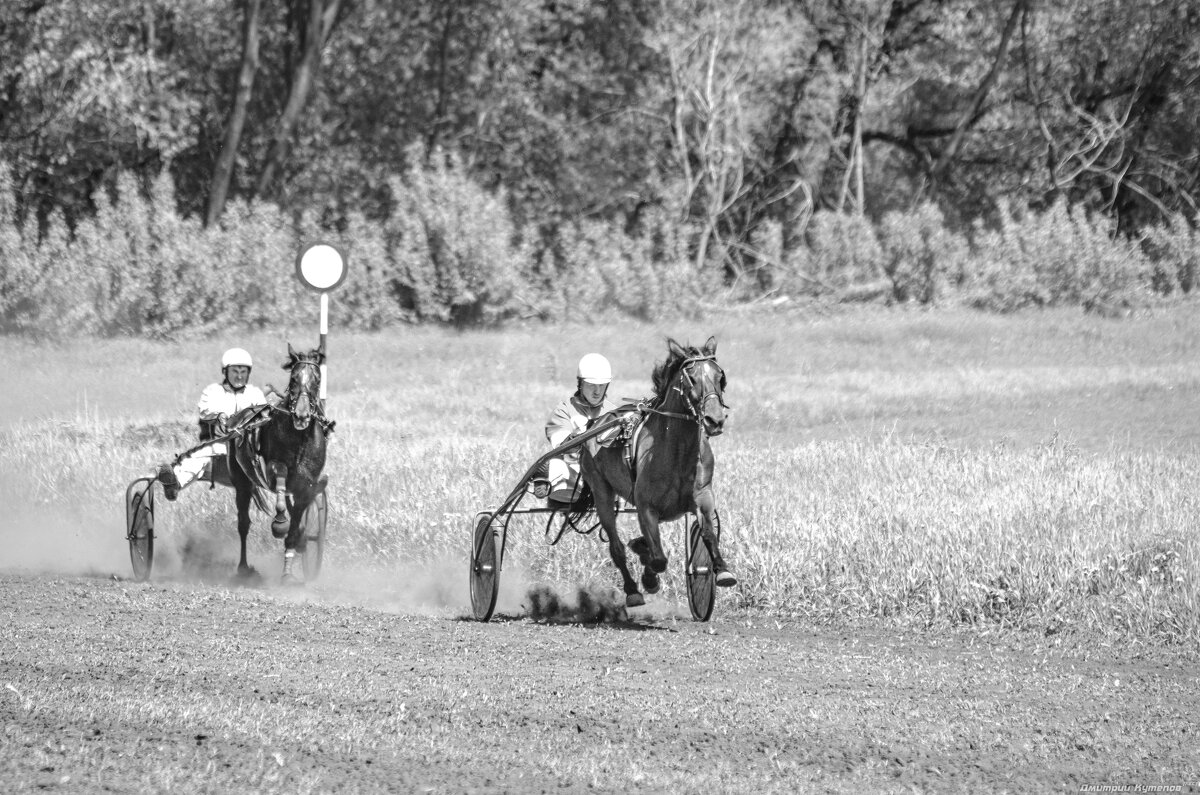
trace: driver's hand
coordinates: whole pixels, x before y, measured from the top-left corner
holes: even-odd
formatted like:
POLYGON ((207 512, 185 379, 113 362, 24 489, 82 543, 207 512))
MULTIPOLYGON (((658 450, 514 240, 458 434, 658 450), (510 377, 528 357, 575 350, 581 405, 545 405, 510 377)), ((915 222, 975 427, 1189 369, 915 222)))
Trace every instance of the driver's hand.
POLYGON ((227 430, 228 415, 224 413, 219 413, 216 420, 218 430, 223 433, 227 430))

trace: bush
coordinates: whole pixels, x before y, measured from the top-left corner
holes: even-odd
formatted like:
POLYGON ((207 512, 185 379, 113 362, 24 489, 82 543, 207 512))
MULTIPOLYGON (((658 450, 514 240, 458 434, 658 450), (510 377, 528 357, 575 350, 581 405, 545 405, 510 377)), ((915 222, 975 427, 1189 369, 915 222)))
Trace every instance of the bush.
POLYGON ((663 212, 649 211, 643 225, 644 233, 634 236, 628 235, 617 225, 605 222, 587 221, 563 226, 554 249, 555 273, 550 290, 551 315, 559 319, 613 312, 646 320, 678 315, 695 316, 706 301, 718 301, 722 290, 715 268, 698 272, 689 256, 689 227, 663 222, 663 212))
POLYGON ((1193 291, 1200 262, 1200 236, 1182 216, 1145 233, 1140 245, 1117 234, 1113 222, 1059 202, 1039 213, 1002 204, 994 226, 975 225, 969 240, 947 228, 941 212, 932 204, 885 216, 876 226, 866 217, 821 211, 806 228, 807 246, 783 253, 783 227, 765 220, 750 234, 752 269, 730 284, 716 261, 697 266, 694 251, 699 232, 669 206, 647 206, 633 235, 616 222, 589 220, 536 230, 514 228, 503 194, 489 193, 472 180, 455 156, 410 150, 412 166, 390 182, 393 201, 389 215, 379 223, 353 212, 340 233, 325 229, 312 214, 292 219, 268 202, 231 201, 220 221, 209 228, 178 213, 174 186, 166 171, 146 187, 121 174, 112 192, 94 195, 95 214, 70 231, 60 214, 42 221, 22 217, 9 170, 0 162, 0 331, 57 336, 68 333, 165 337, 231 326, 270 327, 308 310, 310 297, 293 276, 295 256, 305 241, 336 240, 350 256, 350 276, 338 293, 340 326, 372 329, 416 320, 476 324, 518 315, 547 318, 614 313, 648 320, 699 314, 705 307, 758 298, 775 291, 845 300, 941 302, 955 295, 968 305, 995 311, 1070 304, 1101 310, 1130 308, 1152 288, 1163 295, 1193 291))
POLYGON ((0 269, 0 329, 7 332, 36 330, 38 324, 38 314, 44 299, 41 293, 47 276, 39 266, 36 228, 24 228, 17 214, 17 205, 10 167, 0 162, 0 251, 4 254, 0 269))
POLYGON ((973 307, 1008 312, 1027 306, 1086 305, 1116 305, 1133 303, 1145 290, 1151 263, 1136 245, 1117 235, 1114 223, 1059 201, 1042 213, 1013 211, 1007 204, 1001 207, 998 229, 989 230, 977 225, 964 280, 964 300, 973 307))
POLYGON ((883 267, 883 251, 874 227, 866 217, 853 214, 823 212, 814 214, 808 226, 808 250, 792 258, 794 290, 818 295, 826 295, 840 292, 852 287, 877 281, 885 275, 883 267))
POLYGON ((414 307, 410 295, 402 288, 397 266, 389 253, 387 241, 381 226, 369 222, 361 213, 352 212, 346 229, 341 236, 340 244, 347 253, 349 270, 346 280, 337 292, 337 305, 346 317, 344 322, 358 328, 376 330, 403 322, 412 322, 415 318, 414 307))
POLYGON ((512 307, 513 292, 520 267, 514 252, 516 233, 502 195, 492 195, 471 180, 457 157, 434 152, 427 157, 420 149, 409 149, 411 166, 402 180, 391 181, 395 207, 386 225, 396 248, 394 254, 403 284, 415 294, 418 314, 423 318, 466 324, 503 317, 512 307), (419 165, 427 159, 429 166, 419 165))
POLYGON ((898 302, 914 301, 924 304, 936 303, 960 286, 963 280, 962 265, 966 257, 967 245, 965 240, 945 227, 943 215, 934 204, 924 203, 911 212, 904 213, 894 212, 885 215, 880 226, 879 240, 882 251, 883 269, 892 283, 892 298, 898 302))
POLYGON ((1151 283, 1156 292, 1167 295, 1177 292, 1190 293, 1197 285, 1197 277, 1200 270, 1200 238, 1193 224, 1181 215, 1176 214, 1168 219, 1164 226, 1148 228, 1145 232, 1145 242, 1154 262, 1151 283))

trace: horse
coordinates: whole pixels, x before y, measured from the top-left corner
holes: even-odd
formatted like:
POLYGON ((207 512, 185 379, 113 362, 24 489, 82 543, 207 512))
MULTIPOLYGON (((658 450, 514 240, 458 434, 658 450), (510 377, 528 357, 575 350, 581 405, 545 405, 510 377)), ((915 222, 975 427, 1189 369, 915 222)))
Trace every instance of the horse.
POLYGON ((727 587, 737 583, 719 552, 712 481, 714 460, 709 438, 723 433, 726 406, 723 399, 726 378, 716 359, 716 338, 710 337, 702 349, 682 346, 668 337, 668 357, 651 371, 655 397, 639 408, 645 417, 633 441, 629 463, 621 445, 596 448, 587 444, 581 452, 581 475, 592 493, 598 520, 607 534, 611 559, 622 576, 627 608, 646 603, 629 571, 625 551, 617 529, 616 496, 635 506, 641 535, 628 544, 643 564, 642 584, 648 594, 659 591, 658 575, 667 569, 667 558, 661 541, 659 524, 689 513, 697 514, 702 537, 713 559, 717 585, 727 587))
MULTIPOLYGON (((252 498, 264 512, 271 513, 264 493, 274 492, 274 515, 271 526, 273 537, 284 539, 283 583, 290 584, 300 582, 292 570, 296 554, 305 552, 307 541, 302 524, 303 514, 327 485, 327 477, 323 473, 326 457, 327 437, 332 425, 325 417, 320 395, 321 364, 325 361, 324 345, 305 353, 297 353, 289 342, 287 359, 282 368, 290 373, 288 387, 280 403, 267 409, 269 419, 256 436, 244 434, 237 437, 230 452, 230 476, 235 489, 240 543, 239 574, 245 576, 254 572, 247 562, 246 545, 250 523, 249 508, 252 498)), ((265 411, 261 406, 246 412, 265 411)))

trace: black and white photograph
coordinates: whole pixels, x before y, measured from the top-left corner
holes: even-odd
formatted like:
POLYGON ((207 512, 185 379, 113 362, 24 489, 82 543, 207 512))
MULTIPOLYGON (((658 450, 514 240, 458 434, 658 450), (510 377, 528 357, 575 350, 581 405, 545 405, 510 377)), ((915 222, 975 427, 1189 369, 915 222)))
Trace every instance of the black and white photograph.
POLYGON ((733 793, 1200 793, 1200 0, 0 0, 0 692, 0 791, 79 793, 733 793))

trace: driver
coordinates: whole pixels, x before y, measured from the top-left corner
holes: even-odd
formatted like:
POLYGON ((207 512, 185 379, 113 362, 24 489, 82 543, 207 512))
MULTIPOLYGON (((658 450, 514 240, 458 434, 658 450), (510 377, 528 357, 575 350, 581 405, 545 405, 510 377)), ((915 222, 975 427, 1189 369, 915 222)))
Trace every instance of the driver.
MULTIPOLYGON (((607 412, 615 410, 617 406, 606 399, 607 391, 613 376, 610 362, 600 353, 588 353, 579 360, 577 371, 577 387, 576 392, 556 406, 546 424, 545 433, 552 447, 556 447, 586 429, 589 421, 607 412)), ((540 497, 548 496, 551 501, 567 504, 574 502, 580 475, 579 452, 578 448, 567 453, 561 458, 552 458, 547 463, 548 482, 535 483, 535 494, 540 497)))
MULTIPOLYGON (((277 402, 268 399, 259 388, 247 383, 253 365, 251 356, 246 350, 234 347, 224 352, 221 361, 223 381, 208 385, 201 394, 198 405, 200 423, 213 423, 217 435, 225 433, 228 417, 246 408, 277 402)), ((159 464, 156 477, 163 485, 164 494, 168 500, 174 501, 181 490, 195 481, 214 457, 228 453, 225 442, 214 442, 181 459, 174 467, 168 464, 159 464)), ((270 386, 273 398, 277 398, 270 386)))

